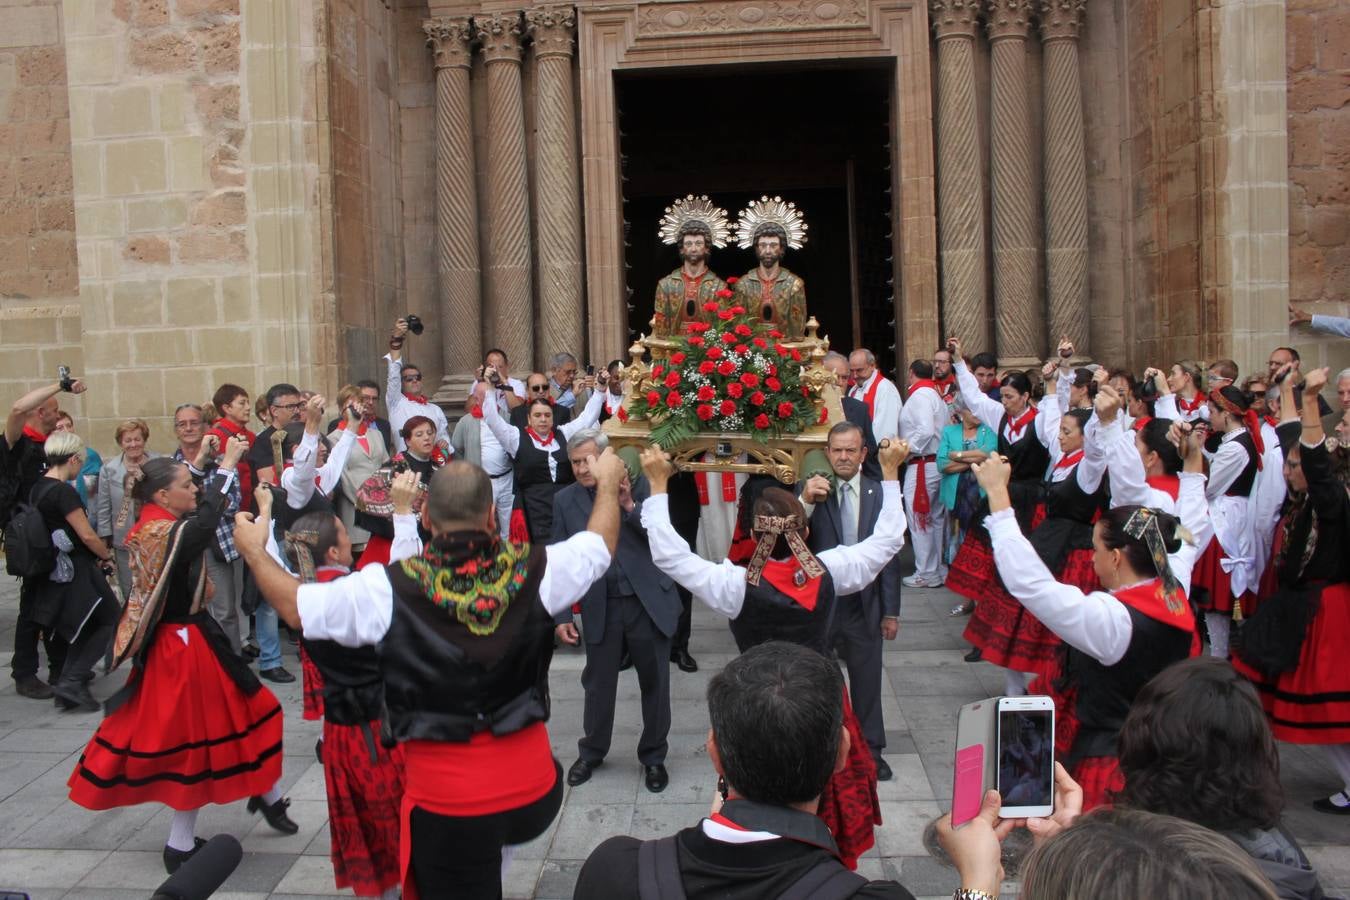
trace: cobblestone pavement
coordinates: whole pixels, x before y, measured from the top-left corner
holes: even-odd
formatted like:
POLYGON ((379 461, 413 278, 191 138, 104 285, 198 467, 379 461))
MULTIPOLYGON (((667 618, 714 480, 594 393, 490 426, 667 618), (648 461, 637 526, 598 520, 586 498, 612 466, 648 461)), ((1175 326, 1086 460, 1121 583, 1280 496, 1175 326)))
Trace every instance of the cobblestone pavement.
MULTIPOLYGON (((94 814, 67 800, 65 783, 96 722, 96 715, 57 712, 52 705, 16 697, 10 678, 0 686, 0 890, 27 890, 35 899, 144 900, 164 877, 160 856, 170 819, 167 809, 149 805, 94 814)), ((923 827, 949 805, 955 714, 962 703, 1000 692, 1003 678, 992 665, 963 663, 962 620, 947 617, 955 596, 944 590, 905 590, 900 638, 886 647, 884 697, 888 759, 896 777, 880 786, 885 824, 877 831, 877 847, 862 860, 861 872, 872 877, 897 877, 917 896, 950 897, 955 875, 924 854, 923 827)), ((568 898, 587 852, 607 836, 623 832, 647 839, 695 823, 708 808, 716 782, 703 747, 708 725, 703 697, 709 678, 736 653, 723 619, 696 607, 691 648, 701 667, 695 675, 672 671, 673 722, 668 762, 671 784, 660 796, 645 791, 635 753, 640 720, 636 676, 631 670, 621 676, 613 746, 606 763, 587 784, 567 791, 563 809, 548 832, 516 853, 506 879, 506 897, 568 898)), ((277 835, 240 803, 203 810, 198 834, 232 833, 242 840, 246 856, 217 897, 223 900, 342 897, 333 889, 322 770, 312 754, 319 727, 300 718, 300 682, 276 690, 286 709, 284 787, 299 834, 277 835)), ((1333 790, 1334 774, 1317 749, 1282 744, 1283 778, 1289 805, 1286 821, 1309 853, 1330 893, 1350 896, 1350 820, 1313 813, 1308 802, 1333 790)), ((563 648, 555 657, 551 679, 554 703, 549 727, 555 752, 566 768, 574 760, 582 717, 581 652, 563 648)), ((10 648, 17 607, 17 583, 0 575, 0 647, 10 648)), ((105 699, 123 680, 121 672, 94 682, 95 695, 105 699)), ((299 675, 294 649, 286 645, 286 666, 299 675)))

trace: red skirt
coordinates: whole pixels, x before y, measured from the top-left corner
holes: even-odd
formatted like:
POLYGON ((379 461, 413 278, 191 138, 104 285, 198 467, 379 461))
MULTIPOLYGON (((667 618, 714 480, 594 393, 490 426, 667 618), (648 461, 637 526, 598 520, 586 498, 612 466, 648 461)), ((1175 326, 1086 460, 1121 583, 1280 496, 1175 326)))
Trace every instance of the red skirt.
MULTIPOLYGON (((1207 612, 1231 613, 1234 606, 1230 575, 1221 568, 1221 560, 1226 558, 1217 537, 1212 539, 1197 561, 1192 574, 1192 588, 1202 588, 1203 592, 1193 591, 1198 608, 1207 612)), ((1255 610, 1256 595, 1249 590, 1236 599, 1242 604, 1244 614, 1249 615, 1255 610)))
POLYGON ((1322 588, 1318 608, 1303 642, 1297 668, 1269 680, 1235 656, 1232 662, 1235 668, 1255 684, 1276 739, 1283 741, 1304 744, 1327 744, 1350 743, 1350 666, 1346 661, 1350 654, 1350 584, 1344 583, 1322 588))
POLYGON ((994 575, 994 561, 989 537, 983 528, 971 528, 966 534, 958 551, 949 568, 944 584, 948 589, 979 604, 987 595, 987 588, 994 575))
POLYGON ((366 728, 356 725, 340 725, 324 721, 324 766, 331 834, 331 855, 336 888, 350 888, 359 896, 378 896, 401 881, 400 858, 401 807, 404 790, 403 747, 385 748, 379 742, 380 721, 369 723, 369 740, 366 728))
POLYGON ((1088 757, 1078 761, 1069 774, 1079 784, 1083 792, 1083 804, 1082 811, 1086 813, 1097 807, 1113 805, 1115 796, 1126 786, 1117 757, 1088 757))
POLYGON ((299 648, 299 654, 302 672, 302 684, 303 716, 304 720, 321 720, 323 716, 323 692, 324 684, 321 672, 305 650, 302 642, 299 648))
POLYGON ((131 676, 142 682, 126 702, 101 721, 68 782, 71 800, 87 809, 102 810, 150 802, 162 803, 180 811, 195 810, 207 804, 223 804, 267 792, 282 775, 282 709, 273 694, 262 686, 249 696, 228 676, 200 627, 190 623, 164 623, 154 633, 143 667, 131 676))
MULTIPOLYGON (((1055 706, 1055 754, 1062 759, 1069 758, 1080 728, 1076 710, 1077 690, 1073 685, 1060 689, 1060 667, 1057 662, 1053 669, 1032 682, 1028 688, 1028 694, 1051 696, 1055 706)), ((1114 794, 1124 788, 1124 780, 1116 757, 1087 757, 1080 760, 1072 767, 1070 774, 1082 787, 1084 795, 1084 813, 1095 807, 1114 803, 1114 794)))
POLYGON ((385 565, 389 563, 392 546, 392 540, 386 537, 372 534, 367 543, 355 567, 358 571, 366 566, 374 564, 385 565))
POLYGON ((851 743, 844 768, 832 775, 820 797, 817 814, 829 828, 836 842, 842 861, 851 869, 856 870, 859 857, 875 844, 873 828, 882 824, 881 810, 877 790, 876 766, 845 689, 843 693, 843 720, 850 737, 851 743))

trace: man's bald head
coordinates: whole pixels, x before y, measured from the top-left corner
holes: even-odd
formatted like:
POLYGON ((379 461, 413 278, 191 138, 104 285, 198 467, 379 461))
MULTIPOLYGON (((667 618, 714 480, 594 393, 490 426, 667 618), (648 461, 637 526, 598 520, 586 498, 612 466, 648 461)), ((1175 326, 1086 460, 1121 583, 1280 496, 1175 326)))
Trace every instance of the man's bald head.
POLYGON ((494 502, 491 480, 481 467, 463 461, 452 461, 435 473, 430 481, 426 512, 433 531, 439 532, 482 527, 494 502))

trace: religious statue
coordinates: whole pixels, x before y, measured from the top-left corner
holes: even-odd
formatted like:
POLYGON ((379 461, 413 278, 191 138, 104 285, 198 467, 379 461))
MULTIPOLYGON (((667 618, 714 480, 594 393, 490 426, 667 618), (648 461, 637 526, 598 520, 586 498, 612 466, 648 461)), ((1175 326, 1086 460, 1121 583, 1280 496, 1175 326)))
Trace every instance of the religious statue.
POLYGON ((718 301, 717 292, 726 287, 725 283, 707 267, 712 248, 723 248, 731 233, 726 210, 715 207, 706 195, 697 197, 691 194, 667 207, 660 226, 660 235, 664 243, 677 246, 682 265, 657 283, 654 307, 653 334, 657 336, 678 336, 683 334, 685 323, 705 317, 703 304, 718 301))
POLYGON ((803 338, 806 321, 806 304, 803 280, 780 265, 787 248, 800 249, 805 241, 807 226, 801 213, 793 203, 765 196, 738 213, 737 240, 741 248, 753 248, 759 263, 758 267, 745 274, 735 285, 735 300, 758 316, 766 330, 775 329, 783 333, 789 342, 803 338))

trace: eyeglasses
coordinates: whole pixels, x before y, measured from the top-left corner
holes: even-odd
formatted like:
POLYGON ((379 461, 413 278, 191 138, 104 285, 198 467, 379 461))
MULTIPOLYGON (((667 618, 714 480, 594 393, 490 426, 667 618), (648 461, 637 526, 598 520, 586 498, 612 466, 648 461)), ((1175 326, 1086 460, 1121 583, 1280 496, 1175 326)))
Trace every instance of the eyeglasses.
POLYGON ((547 385, 531 385, 528 389, 532 392, 545 392, 549 389, 547 385))
POLYGON ((184 430, 195 428, 200 428, 203 423, 199 420, 195 420, 193 421, 176 421, 174 424, 175 429, 184 430))
POLYGON ((401 378, 404 383, 418 382, 422 380, 422 377, 419 373, 415 375, 406 375, 401 378))
POLYGON ((302 409, 306 405, 304 401, 298 401, 288 404, 274 404, 272 408, 281 410, 294 411, 302 409))

